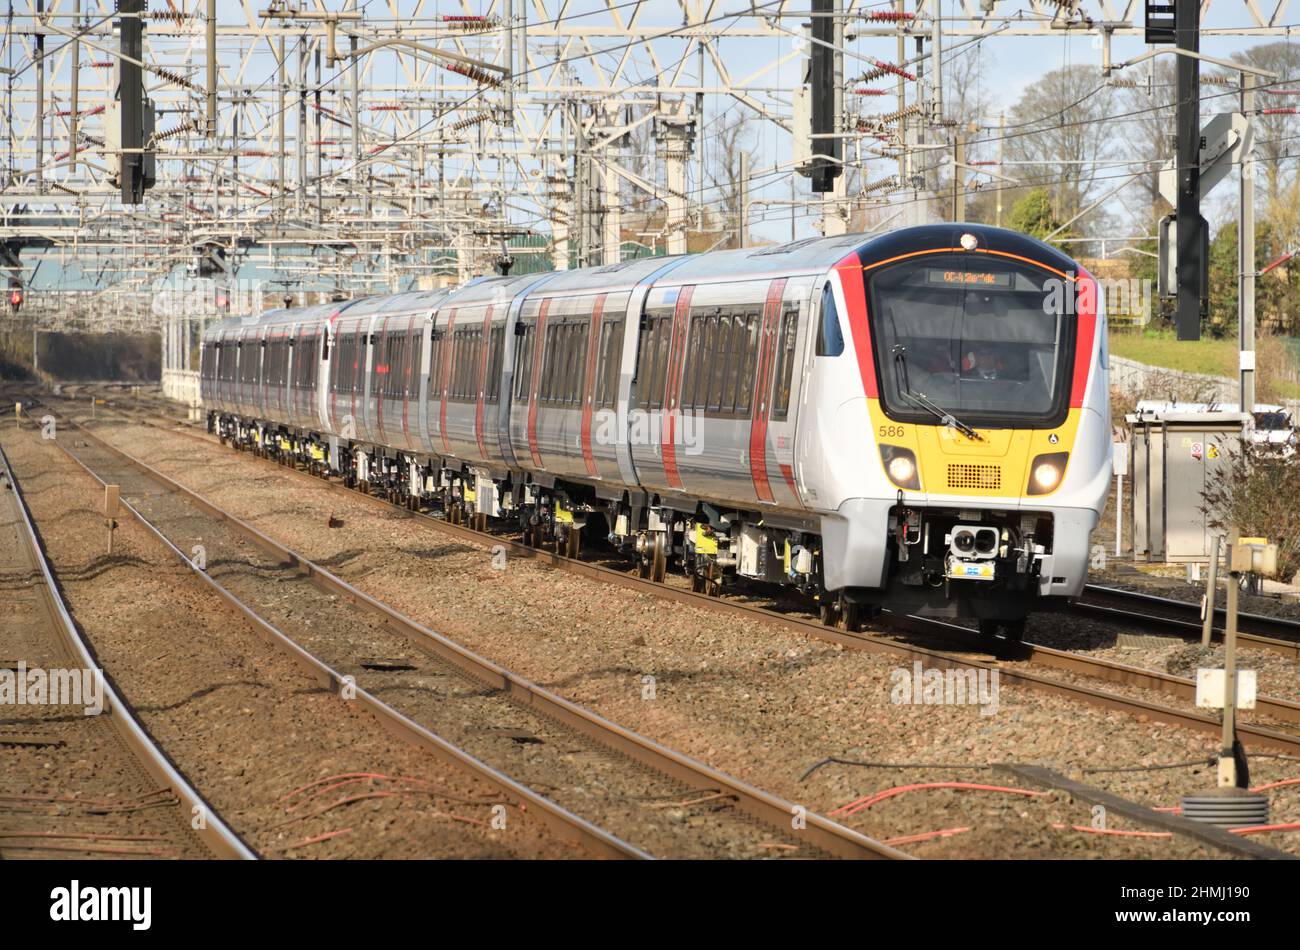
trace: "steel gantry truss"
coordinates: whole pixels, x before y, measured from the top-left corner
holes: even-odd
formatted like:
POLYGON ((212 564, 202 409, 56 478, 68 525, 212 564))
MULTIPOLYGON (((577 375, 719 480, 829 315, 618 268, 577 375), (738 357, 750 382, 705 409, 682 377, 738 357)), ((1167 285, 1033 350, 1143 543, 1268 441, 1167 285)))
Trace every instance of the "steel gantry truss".
MULTIPOLYGON (((0 268, 29 288, 20 318, 45 328, 156 328, 168 312, 158 304, 159 287, 185 276, 212 278, 226 297, 254 284, 253 302, 402 289, 470 278, 513 258, 514 267, 563 267, 619 260, 632 239, 651 251, 685 251, 689 234, 704 235, 704 246, 744 237, 745 226, 727 217, 712 168, 739 158, 712 154, 722 116, 750 118, 764 147, 746 156, 741 217, 776 200, 751 198, 757 187, 818 211, 824 231, 843 230, 851 208, 892 202, 945 129, 939 50, 991 36, 1059 37, 1073 31, 1103 39, 1142 34, 1143 5, 1095 0, 840 0, 842 74, 846 87, 875 83, 887 103, 877 115, 844 115, 845 161, 855 167, 824 197, 795 186, 797 99, 808 45, 809 4, 788 0, 262 0, 150 0, 142 14, 118 13, 112 0, 13 0, 3 12, 0 86, 4 91, 4 164, 0 171, 0 268), (120 21, 143 19, 142 75, 155 120, 142 149, 156 167, 156 182, 140 204, 122 204, 117 173, 130 148, 118 139, 120 21), (911 55, 917 37, 931 44, 928 53, 911 55)), ((1239 0, 1238 24, 1205 29, 1205 34, 1286 35, 1287 0, 1266 8, 1254 0, 1239 0)))

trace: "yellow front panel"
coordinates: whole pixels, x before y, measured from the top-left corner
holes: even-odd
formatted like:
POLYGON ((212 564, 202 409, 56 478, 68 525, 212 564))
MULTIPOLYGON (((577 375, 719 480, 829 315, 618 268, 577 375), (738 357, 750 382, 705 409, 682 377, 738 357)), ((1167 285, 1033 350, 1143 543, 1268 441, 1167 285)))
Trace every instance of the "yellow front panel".
MULTIPOLYGON (((955 495, 979 497, 1020 497, 1025 495, 1032 459, 1043 454, 1072 451, 1082 409, 1071 408, 1060 426, 1053 429, 975 429, 982 439, 973 441, 952 428, 936 424, 921 424, 893 421, 885 414, 878 399, 868 399, 874 441, 909 448, 916 454, 922 490, 930 495, 955 495)), ((1048 493, 1034 498, 1050 498, 1048 493)), ((883 465, 877 452, 877 463, 883 465)))

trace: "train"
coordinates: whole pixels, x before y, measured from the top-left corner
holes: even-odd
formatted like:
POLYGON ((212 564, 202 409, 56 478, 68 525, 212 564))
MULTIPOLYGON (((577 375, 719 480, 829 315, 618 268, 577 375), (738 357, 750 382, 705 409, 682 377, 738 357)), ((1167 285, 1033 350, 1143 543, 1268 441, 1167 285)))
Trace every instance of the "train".
POLYGON ((505 521, 529 543, 573 556, 598 540, 630 558, 640 575, 661 582, 670 569, 687 574, 694 590, 713 595, 738 582, 782 585, 813 601, 823 623, 854 631, 878 610, 972 620, 988 635, 1018 639, 1031 612, 1058 608, 1082 591, 1112 470, 1104 304, 1095 279, 1063 252, 1024 234, 978 224, 935 224, 682 256, 648 257, 575 270, 477 278, 460 286, 277 310, 210 324, 201 340, 200 376, 208 428, 227 443, 479 529, 505 521))

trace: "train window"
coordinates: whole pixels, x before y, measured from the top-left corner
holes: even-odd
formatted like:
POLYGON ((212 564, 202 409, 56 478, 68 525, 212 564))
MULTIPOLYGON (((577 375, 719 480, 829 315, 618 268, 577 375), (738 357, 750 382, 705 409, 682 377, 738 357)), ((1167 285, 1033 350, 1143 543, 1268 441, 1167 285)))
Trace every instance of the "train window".
POLYGON ((707 411, 714 412, 718 410, 722 387, 722 368, 725 361, 725 355, 719 352, 720 347, 719 318, 715 316, 705 321, 704 328, 704 352, 703 375, 698 396, 698 404, 707 411))
POLYGON ((522 332, 517 335, 515 366, 515 396, 518 401, 525 403, 530 400, 534 351, 535 329, 534 324, 521 324, 522 332))
POLYGON ((455 332, 455 341, 452 397, 463 400, 477 399, 481 372, 482 342, 483 337, 481 329, 462 329, 455 332))
POLYGON ((709 317, 696 313, 691 318, 687 346, 687 354, 683 371, 683 382, 681 400, 681 410, 686 411, 696 408, 700 400, 700 386, 703 376, 702 364, 707 354, 704 344, 704 326, 709 317))
POLYGON ((672 327, 672 310, 668 309, 655 315, 647 315, 641 334, 637 377, 638 387, 638 404, 643 408, 656 409, 661 407, 664 387, 664 380, 672 327))
POLYGON ((738 319, 736 331, 739 339, 740 356, 737 361, 738 367, 738 384, 735 411, 740 414, 748 414, 751 407, 751 394, 754 387, 754 377, 758 346, 758 333, 761 316, 759 312, 751 312, 738 319))
POLYGON ((590 321, 585 319, 571 325, 572 341, 571 345, 572 355, 572 368, 566 380, 566 401, 573 406, 581 406, 582 397, 586 384, 586 372, 590 338, 590 321))
POLYGON ((556 364, 558 360, 557 347, 561 328, 561 324, 552 322, 547 324, 545 328, 541 366, 541 376, 538 394, 543 403, 550 403, 553 393, 553 384, 556 373, 556 364))
POLYGON ((408 332, 408 361, 405 375, 407 392, 411 396, 417 396, 419 389, 419 378, 423 371, 423 363, 422 326, 416 320, 408 332))
POLYGON ((339 337, 334 337, 334 361, 330 365, 331 384, 335 393, 343 388, 343 362, 346 356, 343 351, 343 339, 339 337))
POLYGON ((743 390, 748 388, 742 379, 742 370, 745 352, 746 324, 746 317, 743 311, 736 311, 732 316, 727 342, 727 361, 725 365, 725 386, 722 407, 725 413, 734 414, 740 405, 743 390))
POLYGON ((309 388, 312 384, 312 374, 315 363, 308 355, 315 352, 315 337, 304 336, 299 339, 296 350, 306 357, 300 360, 295 364, 296 374, 296 383, 299 388, 309 388))
POLYGON ((343 369, 345 376, 345 387, 350 392, 355 393, 357 380, 361 369, 364 365, 365 358, 364 337, 355 332, 348 335, 348 352, 343 369))
POLYGON ((377 391, 376 395, 380 398, 389 398, 394 395, 393 386, 399 355, 399 347, 398 340, 393 336, 385 332, 383 336, 382 354, 378 354, 374 362, 372 387, 377 383, 377 391))
POLYGON ((621 359, 623 325, 621 320, 605 320, 601 328, 597 389, 595 401, 597 406, 612 408, 616 405, 619 371, 621 359))
POLYGON ((844 341, 831 285, 828 281, 824 286, 822 291, 820 325, 817 343, 816 356, 840 356, 844 348, 844 341))
POLYGON ((797 360, 796 346, 798 323, 798 308, 791 307, 786 309, 783 314, 777 344, 775 383, 772 406, 772 417, 777 420, 783 420, 787 418, 791 396, 794 364, 797 360))
POLYGON ((1028 261, 991 258, 976 262, 961 254, 937 254, 885 266, 868 276, 869 315, 882 403, 891 418, 932 422, 932 411, 916 404, 915 393, 970 425, 1004 426, 1025 423, 1044 427, 1058 425, 1068 412, 1069 380, 1073 368, 1074 314, 1065 309, 1056 272, 1028 261))
POLYGON ((487 399, 496 400, 500 394, 500 379, 502 368, 502 359, 505 337, 505 326, 494 327, 491 331, 487 386, 487 399))
POLYGON ((445 347, 445 335, 442 331, 435 329, 431 331, 430 363, 429 368, 429 391, 431 395, 436 393, 438 399, 442 397, 445 347))

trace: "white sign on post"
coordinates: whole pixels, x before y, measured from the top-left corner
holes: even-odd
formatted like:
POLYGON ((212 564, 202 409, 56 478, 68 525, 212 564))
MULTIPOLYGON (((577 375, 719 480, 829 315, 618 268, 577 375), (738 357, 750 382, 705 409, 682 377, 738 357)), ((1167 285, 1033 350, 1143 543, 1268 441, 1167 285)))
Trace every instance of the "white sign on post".
POLYGON ((1113 474, 1122 477, 1128 475, 1129 458, 1128 449, 1128 443, 1124 442, 1115 442, 1113 445, 1112 462, 1113 474))
MULTIPOLYGON (((1224 669, 1199 668, 1197 672, 1196 685, 1196 707, 1201 708, 1224 709, 1226 704, 1226 678, 1224 669)), ((1239 709, 1254 709, 1256 705, 1256 670, 1236 670, 1236 700, 1235 707, 1239 709)))

